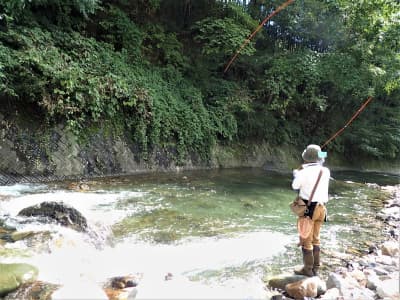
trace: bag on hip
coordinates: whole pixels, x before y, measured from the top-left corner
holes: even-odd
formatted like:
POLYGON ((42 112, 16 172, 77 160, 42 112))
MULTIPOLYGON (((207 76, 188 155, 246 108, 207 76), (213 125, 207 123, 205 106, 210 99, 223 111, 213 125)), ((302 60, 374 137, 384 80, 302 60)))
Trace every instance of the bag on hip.
POLYGON ((304 216, 305 213, 307 209, 307 204, 298 196, 297 196, 294 201, 290 204, 290 208, 294 215, 299 216, 304 216))

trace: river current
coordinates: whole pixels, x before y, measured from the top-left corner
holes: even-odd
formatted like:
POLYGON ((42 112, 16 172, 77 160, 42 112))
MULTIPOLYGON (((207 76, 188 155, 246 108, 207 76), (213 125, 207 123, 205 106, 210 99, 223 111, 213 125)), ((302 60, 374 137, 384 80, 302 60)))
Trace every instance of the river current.
MULTIPOLYGON (((140 276, 137 299, 197 299, 214 298, 257 299, 266 297, 262 278, 291 271, 294 265, 301 264, 300 249, 296 246, 298 239, 295 226, 296 218, 289 212, 289 204, 296 195, 290 188, 291 174, 272 173, 261 169, 231 169, 227 170, 185 172, 171 174, 159 173, 107 178, 85 181, 88 190, 77 190, 71 187, 71 182, 60 182, 44 184, 20 184, 9 186, 0 186, 0 219, 21 231, 41 232, 40 238, 9 243, 0 252, 0 263, 26 262, 39 268, 39 280, 62 285, 53 295, 53 299, 107 299, 100 286, 110 277, 134 274, 140 276), (45 201, 61 201, 75 208, 85 216, 90 228, 90 233, 82 233, 54 224, 45 224, 17 216, 20 210, 45 201)), ((375 226, 375 215, 382 205, 382 199, 376 185, 393 185, 399 182, 399 176, 375 173, 333 172, 328 206, 329 220, 323 227, 321 235, 323 246, 333 251, 346 252, 350 248, 365 247, 367 242, 376 240, 379 236, 379 226, 375 226)))

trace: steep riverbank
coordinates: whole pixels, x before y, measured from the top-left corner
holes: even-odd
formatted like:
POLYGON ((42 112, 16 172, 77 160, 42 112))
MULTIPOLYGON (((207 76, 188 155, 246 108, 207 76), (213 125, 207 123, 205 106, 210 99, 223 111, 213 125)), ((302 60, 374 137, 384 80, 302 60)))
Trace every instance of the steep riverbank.
MULTIPOLYGON (((110 132, 104 129, 99 129, 92 134, 80 139, 75 136, 63 126, 54 127, 43 132, 32 123, 18 125, 14 122, 6 119, 0 113, 0 155, 2 159, 0 163, 0 184, 9 184, 19 182, 45 182, 57 180, 83 178, 89 178, 116 175, 127 175, 145 172, 155 172, 241 167, 261 167, 265 169, 286 172, 298 166, 302 149, 296 149, 292 146, 283 145, 278 147, 263 143, 254 143, 238 145, 216 145, 212 147, 210 159, 206 162, 193 153, 178 164, 175 149, 154 149, 151 155, 145 159, 141 155, 138 147, 127 136, 110 132)), ((342 158, 328 151, 327 165, 333 169, 352 169, 390 173, 396 173, 400 168, 400 163, 396 161, 381 162, 364 160, 348 162, 342 158)))
POLYGON ((18 182, 31 182, 50 181, 84 177, 88 178, 115 175, 129 175, 143 172, 170 171, 234 167, 265 166, 270 169, 284 169, 292 158, 287 151, 264 144, 262 145, 230 147, 216 146, 211 150, 211 157, 207 162, 199 158, 197 154, 193 153, 178 164, 174 148, 154 149, 149 157, 144 158, 137 145, 133 144, 129 138, 120 133, 114 133, 104 129, 100 129, 85 137, 77 137, 64 127, 60 126, 48 129, 44 132, 34 128, 34 124, 24 125, 7 120, 0 113, 0 154, 2 158, 0 165, 0 184, 8 184, 18 182))

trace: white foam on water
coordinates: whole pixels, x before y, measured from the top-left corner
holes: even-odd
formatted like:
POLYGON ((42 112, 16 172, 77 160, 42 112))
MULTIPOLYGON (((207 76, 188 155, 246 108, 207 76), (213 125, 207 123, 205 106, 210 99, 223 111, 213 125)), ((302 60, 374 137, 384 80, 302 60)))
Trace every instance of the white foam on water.
POLYGON ((98 250, 84 241, 83 234, 72 232, 69 236, 52 248, 51 254, 37 255, 31 258, 26 259, 26 262, 37 266, 40 271, 39 279, 45 281, 64 285, 57 293, 55 299, 73 299, 98 298, 101 293, 101 286, 108 278, 132 274, 142 274, 142 278, 139 282, 137 299, 155 299, 226 298, 256 299, 265 294, 260 276, 251 273, 243 277, 231 273, 225 281, 220 278, 202 278, 199 282, 190 280, 192 276, 199 275, 204 277, 203 272, 229 272, 230 268, 240 268, 251 262, 258 264, 266 262, 285 250, 285 245, 291 242, 291 238, 278 233, 264 232, 251 232, 227 238, 201 238, 175 245, 160 245, 131 240, 120 243, 114 247, 98 250), (172 280, 165 280, 165 274, 172 273, 172 280), (83 295, 80 285, 88 286, 83 295))
POLYGON ((94 282, 81 277, 69 282, 67 286, 63 286, 57 290, 52 294, 51 299, 56 300, 76 299, 83 300, 81 299, 103 300, 109 300, 105 293, 102 289, 100 285, 94 282))
POLYGON ((0 186, 0 195, 11 196, 17 196, 22 194, 26 192, 34 192, 35 190, 39 190, 45 187, 44 185, 30 184, 13 184, 15 185, 0 186))
POLYGON ((7 214, 14 217, 23 209, 27 207, 37 205, 43 202, 48 201, 62 202, 73 207, 83 214, 88 221, 94 223, 99 222, 106 226, 109 226, 120 220, 130 212, 128 209, 117 209, 114 204, 119 200, 130 198, 137 198, 141 197, 146 193, 140 192, 133 192, 103 193, 81 192, 54 191, 55 192, 31 194, 19 196, 5 201, 0 201, 0 210, 2 214, 7 214))
POLYGON ((138 286, 138 293, 136 299, 265 299, 266 293, 263 287, 263 283, 259 277, 253 276, 246 279, 248 280, 240 279, 230 280, 223 283, 213 283, 193 282, 184 277, 180 276, 177 278, 167 281, 157 278, 151 278, 151 279, 144 277, 143 283, 138 286))
MULTIPOLYGON (((108 278, 133 274, 142 274, 142 279, 139 281, 137 299, 228 299, 256 299, 265 298, 264 284, 259 274, 255 274, 253 268, 269 262, 277 255, 285 251, 285 246, 292 242, 292 237, 279 233, 264 231, 242 233, 230 236, 207 238, 193 238, 181 241, 177 244, 154 244, 130 237, 111 247, 106 245, 101 249, 96 248, 94 244, 90 242, 86 233, 82 233, 53 224, 26 224, 24 230, 31 229, 35 231, 51 229, 55 233, 49 243, 50 253, 37 253, 29 257, 20 257, 2 258, 1 262, 26 262, 39 268, 39 280, 62 285, 53 295, 53 299, 107 299, 102 289, 102 285, 108 278), (172 273, 172 280, 165 280, 165 274, 172 273)), ((61 201, 72 206, 82 213, 91 224, 98 223, 106 226, 110 226, 133 212, 133 208, 118 208, 115 204, 120 200, 144 196, 142 192, 85 192, 53 191, 48 193, 39 193, 27 195, 16 193, 14 198, 0 202, 0 212, 15 217, 21 209, 47 201, 61 201)))

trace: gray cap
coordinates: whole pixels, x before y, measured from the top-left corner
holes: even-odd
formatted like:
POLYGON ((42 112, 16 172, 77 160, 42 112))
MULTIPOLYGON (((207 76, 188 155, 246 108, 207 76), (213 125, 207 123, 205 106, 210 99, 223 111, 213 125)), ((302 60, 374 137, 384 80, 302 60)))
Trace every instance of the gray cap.
POLYGON ((311 144, 307 146, 307 148, 303 151, 302 156, 303 160, 306 162, 318 162, 321 160, 318 155, 318 154, 321 150, 320 146, 313 144, 311 144))

